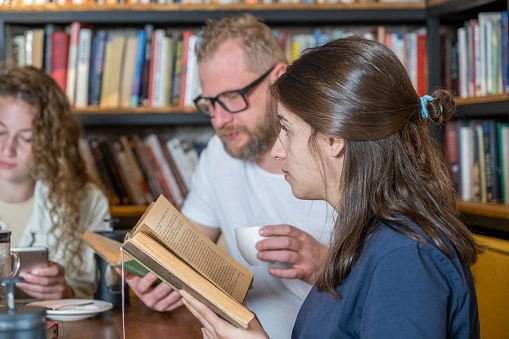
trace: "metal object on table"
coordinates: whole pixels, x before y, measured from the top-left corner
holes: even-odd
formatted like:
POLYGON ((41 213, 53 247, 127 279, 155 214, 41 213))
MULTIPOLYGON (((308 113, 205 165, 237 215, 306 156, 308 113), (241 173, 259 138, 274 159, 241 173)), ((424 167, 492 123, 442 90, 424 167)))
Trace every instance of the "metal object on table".
MULTIPOLYGON (((114 307, 122 307, 122 278, 110 264, 98 255, 94 254, 95 259, 97 266, 95 281, 95 286, 94 299, 106 301, 112 303, 114 307)), ((121 242, 122 244, 127 232, 118 230, 117 231, 105 232, 94 232, 96 233, 121 242)), ((124 301, 126 306, 129 305, 129 289, 128 284, 124 281, 124 301)))
POLYGON ((21 276, 14 278, 0 278, 0 284, 7 285, 7 297, 8 305, 0 307, 0 338, 19 339, 46 339, 46 309, 41 307, 32 307, 21 305, 15 305, 14 298, 14 292, 15 284, 24 280, 21 276))

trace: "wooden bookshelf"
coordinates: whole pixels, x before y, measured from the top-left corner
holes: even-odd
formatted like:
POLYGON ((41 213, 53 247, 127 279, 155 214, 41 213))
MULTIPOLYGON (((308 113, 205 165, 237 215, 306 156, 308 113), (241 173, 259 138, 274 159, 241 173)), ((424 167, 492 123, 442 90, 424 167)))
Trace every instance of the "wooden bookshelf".
POLYGON ((475 97, 465 98, 455 97, 455 101, 457 105, 466 105, 484 103, 489 103, 494 102, 505 101, 509 100, 509 94, 505 93, 505 94, 488 95, 488 96, 475 97))
POLYGON ((202 25, 206 19, 216 19, 229 15, 244 13, 250 13, 264 20, 269 24, 280 24, 301 25, 305 24, 320 25, 332 24, 391 23, 399 24, 422 23, 426 22, 426 2, 376 3, 371 3, 303 4, 230 4, 224 5, 214 4, 210 5, 200 4, 167 4, 163 5, 153 4, 142 5, 136 4, 100 5, 95 4, 83 5, 58 5, 54 4, 36 5, 0 5, 0 20, 5 24, 43 24, 49 22, 56 24, 80 21, 92 24, 143 24, 149 22, 153 24, 160 23, 174 25, 202 25))
POLYGON ((470 201, 466 201, 458 200, 457 205, 460 212, 465 213, 494 218, 500 219, 509 220, 509 205, 499 204, 485 203, 470 201))
POLYGON ((110 207, 110 212, 111 216, 115 218, 128 217, 141 217, 141 216, 145 211, 148 206, 142 205, 116 205, 110 207))
MULTIPOLYGON (((457 205, 460 212, 501 219, 505 219, 509 220, 509 205, 485 203, 470 201, 457 200, 457 205)), ((109 207, 112 217, 140 217, 144 212, 148 206, 132 205, 127 206, 119 205, 109 207)))
POLYGON ((456 97, 455 101, 457 105, 457 115, 461 118, 478 118, 493 117, 497 116, 501 117, 505 117, 509 116, 509 96, 508 92, 503 94, 500 94, 477 97, 464 98, 456 97))
POLYGON ((143 107, 121 108, 102 108, 95 106, 91 106, 84 108, 72 108, 73 114, 96 114, 100 115, 113 114, 198 114, 197 109, 193 107, 177 107, 173 106, 159 107, 143 107))
POLYGON ((269 4, 186 4, 179 3, 175 4, 115 4, 108 4, 100 5, 96 4, 76 5, 59 5, 54 3, 38 5, 0 5, 0 12, 70 12, 105 11, 109 12, 116 11, 219 11, 237 11, 241 10, 264 11, 264 10, 277 11, 300 10, 305 11, 328 10, 383 10, 406 9, 426 9, 425 1, 420 2, 402 2, 392 3, 388 2, 364 3, 308 4, 283 4, 279 3, 269 4))

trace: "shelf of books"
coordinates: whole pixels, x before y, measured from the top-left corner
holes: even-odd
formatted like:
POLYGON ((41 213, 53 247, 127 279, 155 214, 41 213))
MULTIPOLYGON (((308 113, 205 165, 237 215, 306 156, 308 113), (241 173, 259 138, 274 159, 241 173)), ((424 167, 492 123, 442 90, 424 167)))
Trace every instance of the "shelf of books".
POLYGON ((429 0, 429 14, 438 17, 447 23, 440 28, 440 70, 441 86, 456 93, 457 114, 452 121, 447 122, 444 131, 444 144, 447 163, 458 193, 458 209, 467 219, 469 223, 484 230, 494 230, 509 233, 509 140, 508 31, 507 1, 494 0, 453 1, 429 0))

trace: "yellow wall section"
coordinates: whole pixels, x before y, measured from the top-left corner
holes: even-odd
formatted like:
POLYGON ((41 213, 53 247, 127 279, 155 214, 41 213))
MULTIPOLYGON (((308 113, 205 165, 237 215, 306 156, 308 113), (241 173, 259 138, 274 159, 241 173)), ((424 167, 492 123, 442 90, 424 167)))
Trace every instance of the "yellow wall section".
POLYGON ((480 256, 477 263, 471 267, 477 292, 480 318, 481 338, 494 339, 506 339, 509 335, 509 323, 508 319, 509 311, 509 241, 478 235, 474 235, 478 242, 487 246, 486 252, 480 256))

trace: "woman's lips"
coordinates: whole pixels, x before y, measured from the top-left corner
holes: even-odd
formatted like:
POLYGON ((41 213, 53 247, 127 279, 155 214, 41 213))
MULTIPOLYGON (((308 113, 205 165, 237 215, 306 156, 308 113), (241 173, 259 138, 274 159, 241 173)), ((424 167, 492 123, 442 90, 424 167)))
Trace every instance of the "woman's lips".
POLYGON ((2 161, 0 161, 0 168, 5 169, 10 169, 15 167, 15 164, 10 163, 2 161))

